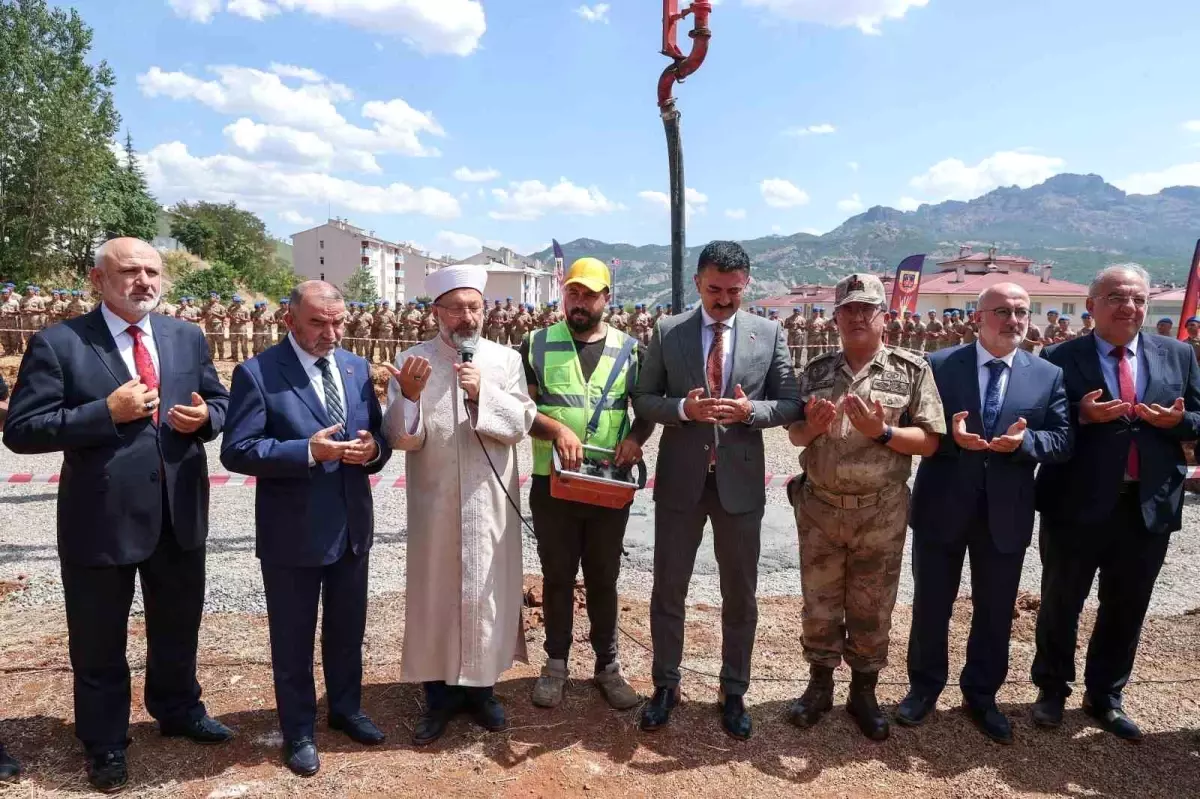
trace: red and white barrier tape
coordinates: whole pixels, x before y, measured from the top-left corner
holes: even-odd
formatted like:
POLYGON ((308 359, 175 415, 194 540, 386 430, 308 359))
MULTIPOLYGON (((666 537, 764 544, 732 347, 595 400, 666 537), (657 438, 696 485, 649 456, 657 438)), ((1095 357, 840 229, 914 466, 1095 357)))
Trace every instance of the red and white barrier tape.
MULTIPOLYGON (((58 473, 51 474, 13 473, 6 474, 0 473, 0 484, 55 484, 61 481, 58 473)), ((256 477, 227 473, 218 473, 209 476, 210 487, 239 487, 256 485, 256 477)), ((388 477, 373 474, 370 478, 371 486, 395 489, 406 487, 406 476, 388 477)), ((784 487, 792 476, 767 474, 765 480, 766 487, 775 488, 784 487)), ((529 475, 523 475, 519 479, 522 486, 529 481, 529 475)), ((647 488, 653 488, 655 478, 651 477, 648 481, 647 488)), ((1193 470, 1200 477, 1200 467, 1193 470)))

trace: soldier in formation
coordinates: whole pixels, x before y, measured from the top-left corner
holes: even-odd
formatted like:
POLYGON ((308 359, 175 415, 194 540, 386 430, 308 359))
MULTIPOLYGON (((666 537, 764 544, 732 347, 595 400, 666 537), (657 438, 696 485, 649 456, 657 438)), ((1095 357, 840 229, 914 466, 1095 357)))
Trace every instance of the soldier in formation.
POLYGON ((504 343, 506 338, 506 331, 507 313, 501 305, 501 300, 494 300, 494 307, 488 311, 484 329, 484 335, 488 340, 499 343, 504 343))
POLYGON ((33 334, 46 326, 46 299, 41 296, 39 287, 30 285, 26 287, 26 296, 20 301, 22 340, 24 348, 28 348, 29 341, 33 334))
POLYGON ((935 310, 931 309, 927 313, 928 320, 925 325, 925 335, 924 339, 925 345, 925 353, 934 352, 941 348, 942 338, 944 331, 944 323, 938 318, 935 310))
POLYGON ((418 331, 420 341, 426 341, 431 340, 437 337, 439 333, 438 323, 433 313, 432 305, 427 307, 423 304, 419 304, 418 309, 421 314, 421 318, 418 331))
POLYGON ((73 290, 70 292, 71 298, 68 304, 67 315, 67 319, 76 318, 83 315, 88 311, 83 300, 79 290, 73 290))
POLYGON ((252 354, 257 356, 267 349, 270 344, 271 332, 271 320, 266 301, 256 301, 251 315, 252 335, 252 354))
POLYGON ((1173 335, 1173 320, 1169 318, 1165 317, 1159 319, 1156 324, 1156 333, 1163 336, 1170 337, 1173 335))
POLYGON ((275 343, 281 343, 288 333, 287 327, 284 318, 288 311, 290 304, 290 299, 286 297, 280 299, 280 305, 273 315, 273 320, 275 324, 275 343))
POLYGON ((374 318, 370 306, 363 302, 355 303, 357 310, 353 318, 353 326, 352 335, 355 340, 353 344, 355 354, 364 357, 368 357, 372 329, 374 318))
POLYGON ((374 322, 373 334, 379 345, 379 359, 384 363, 394 363, 396 356, 396 317, 390 308, 388 300, 384 300, 374 322))
POLYGON ((812 311, 812 317, 808 325, 808 330, 806 354, 808 363, 825 353, 825 347, 827 340, 827 325, 824 315, 824 309, 819 306, 815 306, 812 311))
POLYGON ((209 301, 203 309, 202 317, 211 356, 214 360, 224 360, 226 324, 228 315, 226 308, 220 303, 220 295, 216 292, 211 292, 209 301))
POLYGON ((805 336, 807 326, 806 321, 800 308, 796 307, 793 312, 782 324, 787 333, 787 339, 792 358, 793 367, 798 369, 801 365, 804 352, 805 336))
POLYGON ((1081 327, 1077 335, 1087 335, 1092 333, 1094 329, 1094 321, 1091 314, 1086 311, 1081 314, 1081 327))
POLYGON ((844 659, 853 670, 847 707, 864 736, 881 741, 889 735, 889 722, 875 698, 878 673, 887 663, 889 630, 899 582, 906 533, 912 456, 932 456, 946 430, 941 401, 930 368, 921 355, 883 345, 885 295, 881 280, 872 275, 852 275, 837 283, 834 321, 842 333, 843 349, 812 360, 800 379, 800 398, 805 404, 805 420, 790 426, 790 441, 800 448, 804 475, 788 487, 799 532, 803 599, 802 642, 811 677, 804 694, 791 705, 788 718, 799 727, 810 727, 833 707, 834 670, 844 659))
POLYGON ((14 294, 14 284, 8 283, 0 291, 0 338, 2 342, 5 355, 16 355, 24 352, 20 319, 20 301, 14 294))
POLYGON ((511 330, 510 334, 512 342, 519 346, 526 335, 533 331, 533 317, 532 312, 533 308, 533 304, 527 304, 519 307, 517 312, 511 322, 511 330))
POLYGON ((901 340, 903 336, 903 324, 900 320, 898 310, 894 308, 888 311, 888 317, 884 333, 883 343, 886 346, 898 347, 902 346, 901 340))
POLYGON ((235 363, 250 359, 251 311, 246 308, 240 295, 234 294, 232 298, 232 303, 228 311, 228 328, 230 332, 230 344, 231 358, 235 363))
POLYGON ((1055 309, 1049 309, 1046 314, 1048 324, 1042 332, 1041 338, 1048 347, 1057 336, 1057 323, 1059 312, 1055 309))
POLYGON ((1185 323, 1185 328, 1187 332, 1187 337, 1186 341, 1192 348, 1198 362, 1200 362, 1200 318, 1193 316, 1188 319, 1185 323))

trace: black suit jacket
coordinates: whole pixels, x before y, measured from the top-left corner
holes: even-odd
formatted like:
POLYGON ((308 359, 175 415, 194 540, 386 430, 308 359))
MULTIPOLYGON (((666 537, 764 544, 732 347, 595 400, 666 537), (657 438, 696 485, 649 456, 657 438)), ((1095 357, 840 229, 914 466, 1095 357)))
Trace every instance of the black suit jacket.
POLYGON ((98 307, 94 312, 52 326, 32 336, 18 374, 4 428, 4 444, 18 454, 64 452, 58 501, 58 543, 60 560, 77 567, 123 565, 145 561, 156 549, 166 513, 182 549, 202 547, 207 537, 209 489, 207 461, 203 443, 214 439, 222 429, 228 404, 228 392, 219 381, 202 331, 196 325, 153 313, 150 322, 159 359, 161 423, 157 428, 149 418, 119 425, 113 422, 107 406, 107 396, 131 378, 98 307), (178 433, 166 424, 166 410, 175 404, 190 405, 193 391, 207 402, 211 419, 192 436, 178 433))
MULTIPOLYGON (((988 531, 998 552, 1015 553, 1025 549, 1031 541, 1034 518, 1034 469, 1039 465, 1064 463, 1071 457, 1073 440, 1062 369, 1017 349, 994 435, 1001 435, 1020 418, 1027 420, 1027 430, 1021 447, 1009 454, 960 449, 951 433, 942 436, 937 454, 921 460, 914 486, 909 518, 915 538, 951 542, 965 540, 969 526, 976 522, 982 490, 985 494, 988 531)), ((944 406, 947 431, 952 430, 954 414, 968 410, 967 431, 984 437, 975 343, 931 353, 928 358, 944 406)))
POLYGON ((1142 333, 1139 366, 1148 370, 1143 403, 1169 406, 1180 396, 1186 401, 1183 421, 1172 429, 1159 429, 1138 419, 1122 419, 1104 424, 1079 424, 1079 402, 1084 395, 1101 388, 1103 402, 1113 399, 1103 379, 1095 336, 1080 337, 1049 348, 1041 356, 1063 369, 1070 408, 1070 419, 1075 431, 1075 457, 1068 464, 1043 466, 1037 482, 1037 507, 1046 522, 1056 527, 1084 528, 1108 518, 1113 512, 1123 480, 1131 440, 1136 442, 1139 454, 1141 508, 1146 528, 1153 534, 1167 534, 1181 528, 1183 485, 1187 468, 1181 442, 1200 436, 1200 370, 1191 346, 1170 338, 1142 333))

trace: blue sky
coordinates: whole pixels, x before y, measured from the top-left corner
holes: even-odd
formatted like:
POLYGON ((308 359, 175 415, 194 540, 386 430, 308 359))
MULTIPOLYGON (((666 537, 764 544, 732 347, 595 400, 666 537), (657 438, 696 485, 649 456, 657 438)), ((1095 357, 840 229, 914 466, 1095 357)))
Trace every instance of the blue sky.
MULTIPOLYGON (((659 54, 661 4, 652 0, 97 0, 73 2, 96 32, 94 56, 106 59, 118 75, 117 102, 159 200, 232 200, 261 214, 273 232, 283 237, 331 214, 437 252, 467 255, 484 242, 526 252, 579 237, 644 244, 669 241, 666 156, 654 85, 667 60, 659 54)), ((1200 184, 1200 110, 1196 61, 1184 43, 1200 38, 1200 2, 1175 0, 720 0, 713 13, 711 54, 701 71, 678 89, 692 206, 688 241, 825 231, 873 204, 908 207, 949 198, 970 199, 1000 185, 1032 185, 1057 172, 1095 172, 1129 191, 1147 193, 1169 185, 1200 184)))

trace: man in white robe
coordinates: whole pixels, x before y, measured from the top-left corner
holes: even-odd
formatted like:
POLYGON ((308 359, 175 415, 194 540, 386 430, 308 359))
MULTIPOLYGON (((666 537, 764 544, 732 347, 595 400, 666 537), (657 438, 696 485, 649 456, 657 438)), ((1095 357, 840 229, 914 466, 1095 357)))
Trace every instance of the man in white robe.
POLYGON ((526 662, 523 622, 522 539, 516 445, 525 438, 537 413, 528 394, 520 358, 514 349, 479 338, 485 314, 483 294, 487 271, 471 264, 441 268, 426 278, 440 335, 402 352, 392 373, 383 430, 394 449, 406 451, 408 530, 405 631, 402 661, 402 679, 425 684, 427 710, 414 729, 413 743, 425 746, 441 737, 451 717, 465 710, 488 731, 505 729, 505 714, 492 689, 500 674, 517 662, 526 662))

